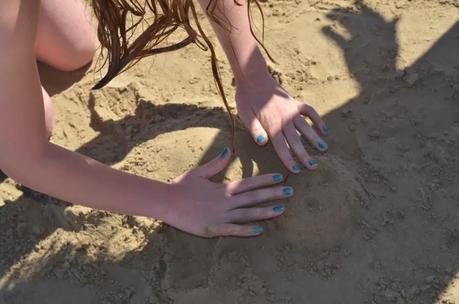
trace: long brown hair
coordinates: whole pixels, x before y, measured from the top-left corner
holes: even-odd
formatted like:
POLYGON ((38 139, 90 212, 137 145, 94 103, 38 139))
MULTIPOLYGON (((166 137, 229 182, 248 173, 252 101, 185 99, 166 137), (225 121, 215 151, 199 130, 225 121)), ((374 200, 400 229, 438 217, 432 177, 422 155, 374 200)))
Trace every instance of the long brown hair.
MULTIPOLYGON (((104 77, 92 89, 100 89, 116 76, 130 68, 143 58, 148 56, 180 49, 190 44, 194 44, 206 51, 210 51, 212 72, 219 92, 230 117, 233 137, 232 146, 234 151, 234 139, 235 123, 227 101, 218 68, 216 54, 213 46, 200 24, 196 10, 192 0, 92 0, 92 6, 98 22, 98 37, 103 49, 107 52, 103 65, 109 65, 104 77), (168 46, 160 46, 164 41, 179 29, 184 30, 187 35, 183 40, 168 46), (142 31, 139 35, 136 30, 142 26, 142 31)), ((215 14, 218 0, 210 0, 206 10, 208 17, 217 24, 227 30, 231 31, 231 24, 215 14)), ((252 25, 252 18, 250 6, 251 2, 255 3, 261 14, 263 22, 262 26, 264 30, 264 22, 263 13, 258 0, 243 0, 247 2, 251 33, 266 52, 265 47, 255 34, 252 25)), ((238 1, 234 0, 235 5, 241 5, 238 1)))

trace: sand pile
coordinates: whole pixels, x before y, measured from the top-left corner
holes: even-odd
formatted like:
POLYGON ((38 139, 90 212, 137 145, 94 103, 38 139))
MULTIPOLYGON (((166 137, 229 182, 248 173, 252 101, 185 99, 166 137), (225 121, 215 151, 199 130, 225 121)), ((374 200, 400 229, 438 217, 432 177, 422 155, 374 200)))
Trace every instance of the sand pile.
POLYGON ((302 243, 313 249, 329 249, 339 245, 349 237, 351 232, 357 227, 362 213, 362 209, 368 198, 358 179, 336 156, 330 155, 318 158, 321 165, 317 172, 309 172, 305 171, 301 174, 288 176, 287 183, 295 189, 295 195, 288 200, 287 212, 278 221, 279 237, 287 240, 293 244, 302 243))

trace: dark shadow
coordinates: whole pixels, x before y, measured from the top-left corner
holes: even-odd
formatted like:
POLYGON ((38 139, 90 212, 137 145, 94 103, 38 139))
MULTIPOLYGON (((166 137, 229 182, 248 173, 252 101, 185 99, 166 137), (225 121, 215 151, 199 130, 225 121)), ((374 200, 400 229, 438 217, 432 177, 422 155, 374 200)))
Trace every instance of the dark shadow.
POLYGON ((1 170, 0 173, 0 183, 2 183, 7 177, 1 170))
POLYGON ((47 92, 51 96, 58 94, 63 91, 67 89, 75 83, 81 80, 90 68, 92 64, 87 64, 87 65, 77 70, 68 72, 64 72, 56 69, 42 62, 38 62, 38 68, 42 84, 47 92))
MULTIPOLYGON (((147 288, 153 303, 172 303, 171 294, 192 297, 190 290, 205 288, 220 296, 220 303, 229 303, 227 295, 239 272, 256 279, 257 303, 275 302, 298 303, 435 303, 457 272, 459 251, 458 214, 450 212, 459 199, 457 190, 459 166, 457 155, 459 114, 457 85, 459 81, 459 23, 455 24, 427 53, 406 70, 398 71, 395 65, 399 47, 396 38, 396 21, 387 21, 359 0, 359 11, 333 10, 328 17, 349 32, 352 39, 345 39, 330 28, 323 31, 342 51, 350 72, 361 87, 361 94, 323 118, 334 132, 328 139, 332 154, 345 161, 348 167, 365 181, 365 187, 371 197, 360 231, 349 242, 318 257, 303 248, 304 244, 292 244, 272 238, 278 231, 275 223, 266 223, 268 230, 265 236, 250 241, 232 238, 204 240, 167 228, 164 233, 153 233, 148 244, 139 252, 133 252, 120 261, 97 260, 88 262, 83 251, 79 256, 95 271, 101 270, 120 285, 121 296, 108 299, 112 303, 130 303, 136 295, 128 292, 132 283, 142 280, 141 286, 147 288), (230 258, 234 259, 230 278, 212 272, 212 286, 207 285, 213 265, 230 258), (288 262, 278 257, 295 247, 302 250, 288 262), (113 269, 119 269, 127 278, 112 273, 113 269), (173 252, 168 246, 176 248, 179 243, 182 252, 173 252), (151 282, 145 278, 145 267, 149 272, 151 282), (303 288, 296 288, 292 282, 300 282, 303 288), (167 283, 167 276, 178 281, 167 283), (287 284, 275 285, 282 278, 287 284)), ((211 109, 181 104, 158 105, 141 100, 135 115, 116 121, 103 121, 94 110, 95 100, 89 102, 92 115, 91 126, 101 134, 77 150, 109 164, 120 162, 133 147, 160 134, 191 127, 206 126, 223 129, 202 159, 203 163, 216 155, 219 149, 230 141, 226 113, 220 108, 211 109)), ((236 148, 244 169, 243 176, 250 176, 255 162, 263 172, 285 171, 269 145, 252 153, 254 144, 248 133, 238 126, 236 136, 236 148)), ((32 235, 28 244, 23 244, 19 232, 13 230, 12 234, 21 250, 1 247, 3 257, 10 251, 10 261, 1 261, 1 274, 53 231, 44 231, 38 237, 32 235)), ((4 213, 9 217, 0 227, 14 227, 24 208, 41 209, 25 196, 0 209, 0 219, 4 213)), ((41 277, 8 288, 0 299, 12 303, 26 303, 41 277)), ((41 198, 45 208, 53 210, 50 218, 56 222, 52 229, 82 229, 81 219, 68 218, 62 206, 46 204, 46 198, 41 198)), ((78 284, 96 284, 87 290, 87 294, 95 294, 112 282, 104 280, 92 283, 81 275, 78 284)), ((70 249, 63 248, 42 263, 51 268, 59 264, 70 249)), ((50 301, 71 301, 73 296, 50 301)), ((47 283, 60 284, 53 276, 47 283)))

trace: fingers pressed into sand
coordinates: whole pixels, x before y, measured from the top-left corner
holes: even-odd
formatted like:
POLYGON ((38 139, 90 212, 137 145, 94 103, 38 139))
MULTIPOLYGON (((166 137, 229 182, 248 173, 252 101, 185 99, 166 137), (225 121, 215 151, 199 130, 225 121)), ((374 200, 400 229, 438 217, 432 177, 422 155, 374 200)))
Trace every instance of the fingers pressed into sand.
POLYGON ((244 179, 239 181, 235 181, 227 184, 226 188, 229 194, 234 195, 241 193, 258 188, 264 187, 272 185, 277 184, 283 181, 283 176, 278 173, 273 174, 267 174, 259 176, 255 176, 244 179))
POLYGON ((319 133, 320 131, 322 135, 327 135, 330 133, 330 129, 328 127, 314 108, 306 104, 301 103, 300 102, 298 106, 299 108, 299 112, 304 115, 310 118, 314 125, 315 129, 319 130, 319 133))
POLYGON ((234 209, 244 207, 249 207, 261 203, 274 200, 279 199, 287 198, 293 195, 294 192, 292 187, 286 186, 277 186, 273 187, 255 190, 243 193, 235 196, 230 199, 230 203, 234 209))
POLYGON ((295 117, 294 122, 296 127, 309 142, 317 149, 322 152, 324 152, 328 149, 328 145, 327 144, 316 132, 307 122, 303 117, 295 117))
POLYGON ((248 129, 254 140, 257 144, 261 146, 266 144, 269 141, 268 136, 266 132, 260 122, 252 111, 247 111, 243 113, 238 114, 244 124, 248 129))
POLYGON ((217 226, 210 231, 210 236, 235 236, 246 237, 257 236, 263 233, 264 229, 262 227, 255 225, 239 225, 226 223, 217 226))
POLYGON ((285 207, 283 204, 279 204, 270 207, 256 208, 242 208, 231 210, 228 215, 229 222, 234 223, 245 223, 249 222, 265 220, 273 218, 281 215, 285 211, 285 207))
POLYGON ((293 150, 297 157, 303 164, 307 168, 312 170, 317 168, 317 161, 310 156, 305 149, 301 141, 294 124, 289 122, 284 128, 284 133, 291 148, 293 150))
POLYGON ((275 134, 271 136, 271 140, 274 148, 280 159, 286 168, 293 173, 298 173, 301 171, 301 167, 293 158, 291 154, 285 138, 283 133, 279 131, 275 134))
POLYGON ((189 172, 192 174, 205 178, 209 178, 217 174, 227 167, 231 159, 231 154, 232 154, 230 149, 226 147, 222 151, 218 156, 207 163, 200 166, 189 172))

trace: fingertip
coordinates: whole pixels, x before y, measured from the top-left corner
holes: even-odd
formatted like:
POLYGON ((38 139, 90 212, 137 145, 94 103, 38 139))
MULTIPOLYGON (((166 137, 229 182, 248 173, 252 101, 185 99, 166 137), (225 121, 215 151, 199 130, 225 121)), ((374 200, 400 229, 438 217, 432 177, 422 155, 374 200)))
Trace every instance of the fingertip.
POLYGON ((255 142, 260 146, 262 146, 266 145, 268 141, 268 137, 267 136, 263 134, 259 134, 254 137, 255 142))
POLYGON ((264 231, 264 229, 260 226, 252 226, 251 231, 251 235, 253 236, 257 236, 261 235, 264 231))
POLYGON ((272 178, 273 182, 278 183, 282 182, 284 178, 282 174, 276 173, 272 175, 272 178))
POLYGON ((295 163, 290 167, 290 171, 293 173, 297 174, 301 172, 301 165, 299 163, 295 163))
POLYGON ((317 147, 319 151, 324 152, 326 152, 328 149, 328 145, 325 141, 321 140, 320 139, 317 143, 317 147))
POLYGON ((285 209, 285 205, 283 204, 277 204, 272 207, 272 211, 274 212, 274 216, 278 216, 282 214, 283 212, 284 214, 285 209))
POLYGON ((331 130, 327 125, 323 124, 320 127, 321 133, 324 135, 329 135, 331 131, 331 130))
POLYGON ((282 195, 285 197, 289 197, 293 195, 294 193, 294 191, 292 187, 288 186, 282 188, 282 195))
POLYGON ((307 160, 306 165, 306 167, 310 170, 316 170, 318 167, 318 161, 314 159, 310 158, 312 159, 307 160))
POLYGON ((219 157, 221 160, 226 159, 230 156, 231 156, 231 150, 227 147, 225 147, 221 152, 219 155, 219 157))

